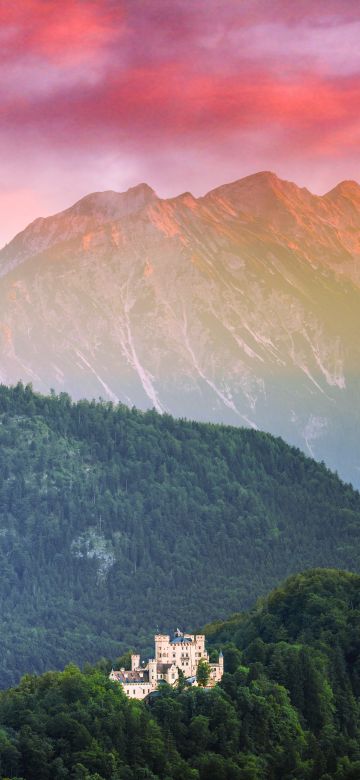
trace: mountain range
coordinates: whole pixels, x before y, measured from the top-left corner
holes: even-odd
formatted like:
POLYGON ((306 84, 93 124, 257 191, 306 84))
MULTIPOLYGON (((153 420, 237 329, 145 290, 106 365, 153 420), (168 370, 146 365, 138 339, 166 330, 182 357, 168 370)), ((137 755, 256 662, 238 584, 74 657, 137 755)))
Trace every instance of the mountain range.
POLYGON ((177 416, 263 429, 281 436, 339 472, 347 480, 360 485, 359 414, 360 379, 360 185, 351 181, 342 182, 327 194, 319 197, 266 171, 217 188, 199 199, 188 193, 163 200, 145 183, 123 193, 111 192, 92 193, 58 215, 37 219, 0 251, 0 380, 7 385, 22 380, 41 392, 67 391, 74 399, 99 397, 142 409, 151 408, 177 416))

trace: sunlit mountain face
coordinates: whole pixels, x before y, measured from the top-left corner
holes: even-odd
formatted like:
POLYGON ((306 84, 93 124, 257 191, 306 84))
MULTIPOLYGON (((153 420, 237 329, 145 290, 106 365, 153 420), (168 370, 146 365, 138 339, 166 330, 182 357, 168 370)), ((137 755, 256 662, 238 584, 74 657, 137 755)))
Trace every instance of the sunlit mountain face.
POLYGON ((168 200, 161 199, 144 183, 125 192, 93 193, 54 217, 37 219, 0 252, 0 376, 3 383, 30 382, 40 391, 66 391, 74 397, 102 398, 191 418, 256 427, 280 435, 326 463, 355 484, 360 485, 360 411, 360 186, 347 180, 321 197, 265 171, 225 185, 198 199, 187 192, 168 200))

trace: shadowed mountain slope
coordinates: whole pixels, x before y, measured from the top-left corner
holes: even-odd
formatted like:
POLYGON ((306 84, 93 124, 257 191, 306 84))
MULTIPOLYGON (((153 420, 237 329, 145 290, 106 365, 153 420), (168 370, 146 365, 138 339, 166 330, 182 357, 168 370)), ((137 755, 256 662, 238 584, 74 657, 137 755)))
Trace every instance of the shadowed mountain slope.
POLYGON ((167 415, 81 401, 74 405, 66 395, 43 398, 20 386, 12 390, 0 387, 0 685, 12 684, 22 672, 60 667, 70 661, 94 660, 103 654, 114 657, 131 646, 150 652, 156 627, 167 631, 174 625, 193 626, 247 607, 287 575, 308 567, 340 567, 360 572, 360 494, 319 464, 274 437, 250 429, 177 421, 167 415))

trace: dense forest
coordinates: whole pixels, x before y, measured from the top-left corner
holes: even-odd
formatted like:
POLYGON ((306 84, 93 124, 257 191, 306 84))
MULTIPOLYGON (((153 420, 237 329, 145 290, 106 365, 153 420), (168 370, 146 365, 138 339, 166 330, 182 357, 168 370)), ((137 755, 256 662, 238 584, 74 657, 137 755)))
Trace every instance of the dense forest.
POLYGON ((39 677, 26 674, 18 687, 0 694, 0 777, 21 780, 216 780, 358 780, 360 776, 360 576, 333 570, 313 570, 292 577, 263 600, 249 614, 236 615, 226 622, 208 625, 213 650, 224 647, 225 671, 222 683, 214 689, 190 688, 173 689, 165 685, 146 702, 128 701, 119 685, 108 680, 104 661, 82 671, 70 664, 63 672, 48 672, 39 677))
POLYGON ((187 629, 250 607, 255 601, 291 573, 318 566, 360 571, 360 495, 328 470, 277 438, 252 430, 196 423, 101 402, 73 402, 66 394, 41 396, 20 384, 13 388, 0 388, 0 688, 14 685, 22 674, 62 668, 70 661, 80 664, 103 656, 114 657, 133 646, 150 653, 155 628, 168 631, 178 625, 187 629))

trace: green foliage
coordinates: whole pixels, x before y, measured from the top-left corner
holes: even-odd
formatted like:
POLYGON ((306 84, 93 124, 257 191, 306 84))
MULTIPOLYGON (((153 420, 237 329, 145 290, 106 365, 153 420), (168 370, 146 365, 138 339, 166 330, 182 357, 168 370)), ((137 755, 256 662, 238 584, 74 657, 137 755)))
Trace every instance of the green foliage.
POLYGON ((218 646, 220 635, 227 633, 228 666, 220 686, 210 689, 163 686, 147 703, 128 700, 119 685, 109 681, 100 666, 82 671, 70 664, 63 672, 48 672, 39 677, 26 674, 17 688, 0 693, 0 777, 22 780, 177 780, 358 780, 360 765, 359 617, 360 577, 342 572, 316 570, 292 577, 249 613, 215 626, 211 640, 213 648, 218 646))
POLYGON ((177 688, 179 691, 183 691, 187 686, 187 680, 184 671, 179 667, 177 668, 178 678, 176 684, 177 688))
POLYGON ((17 774, 27 780, 60 780, 65 777, 74 780, 102 780, 108 778, 129 780, 140 777, 157 777, 165 771, 167 763, 164 744, 159 727, 141 706, 126 699, 121 688, 110 683, 105 676, 96 670, 83 674, 75 666, 70 666, 62 673, 48 673, 38 678, 31 676, 24 677, 17 689, 3 693, 0 700, 0 721, 6 723, 4 729, 5 741, 0 741, 0 769, 2 776, 17 774))
MULTIPOLYGON (((257 753, 253 739, 267 751, 272 750, 266 735, 282 734, 286 750, 277 751, 277 760, 282 755, 285 763, 280 777, 291 777, 289 760, 299 764, 295 777, 327 780, 331 778, 356 777, 360 759, 360 577, 346 572, 317 569, 293 576, 263 600, 247 615, 236 616, 225 623, 214 624, 211 641, 215 647, 225 635, 227 642, 224 648, 225 670, 222 687, 242 711, 245 706, 242 736, 244 750, 257 753)), ((277 778, 276 772, 265 776, 277 778)))
MULTIPOLYGON (((113 659, 133 646, 149 656, 156 627, 167 631, 174 625, 199 627, 208 620, 250 607, 256 599, 291 573, 313 566, 337 566, 360 572, 360 496, 321 465, 314 463, 279 439, 255 431, 175 420, 169 416, 87 401, 75 403, 65 394, 43 397, 20 384, 12 389, 0 386, 0 688, 16 683, 23 673, 64 667, 70 659, 79 664, 102 657, 113 659)), ((221 642, 236 642, 242 619, 237 617, 222 627, 221 642)), ((288 641, 285 629, 277 624, 274 613, 269 612, 261 641, 282 630, 284 643, 288 641)), ((312 604, 314 617, 323 605, 312 604)), ((209 634, 216 633, 216 625, 209 627, 209 634)), ((332 619, 341 622, 341 612, 332 619)))
POLYGON ((196 678, 197 682, 200 687, 206 687, 209 681, 210 677, 210 666, 208 662, 204 659, 200 659, 197 669, 196 678))

